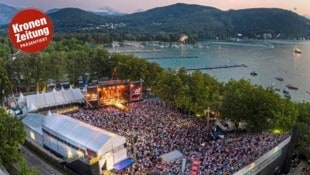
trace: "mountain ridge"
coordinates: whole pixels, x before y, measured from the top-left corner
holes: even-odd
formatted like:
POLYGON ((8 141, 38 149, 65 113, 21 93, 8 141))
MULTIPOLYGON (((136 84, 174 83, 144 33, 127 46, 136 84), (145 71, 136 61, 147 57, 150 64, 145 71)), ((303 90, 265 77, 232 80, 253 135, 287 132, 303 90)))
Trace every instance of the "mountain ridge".
MULTIPOLYGON (((165 37, 168 35, 178 35, 185 32, 189 37, 209 39, 210 38, 222 38, 237 37, 237 34, 241 34, 245 37, 252 38, 262 38, 263 35, 270 34, 271 38, 287 39, 300 38, 304 37, 310 39, 310 19, 299 15, 292 11, 276 8, 255 8, 236 10, 230 10, 224 11, 213 7, 191 4, 178 3, 172 5, 154 8, 145 11, 122 15, 102 15, 76 8, 51 9, 48 14, 52 20, 56 32, 88 32, 92 31, 97 32, 118 33, 122 35, 137 39, 141 36, 146 37, 156 35, 162 35, 165 37)), ((106 12, 114 10, 108 7, 105 7, 106 12)))
POLYGON ((12 7, 2 3, 0 3, 0 26, 3 25, 5 25, 9 23, 13 16, 17 13, 18 9, 14 7, 12 7))

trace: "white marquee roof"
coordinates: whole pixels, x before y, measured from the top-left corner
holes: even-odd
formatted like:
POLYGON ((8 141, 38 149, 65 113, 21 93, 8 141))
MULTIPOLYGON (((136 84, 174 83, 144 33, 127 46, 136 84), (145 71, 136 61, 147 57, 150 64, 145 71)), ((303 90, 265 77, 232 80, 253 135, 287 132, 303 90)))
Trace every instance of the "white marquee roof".
POLYGON ((33 114, 28 114, 22 121, 24 124, 25 125, 32 129, 38 133, 42 135, 42 124, 44 120, 45 116, 40 114, 36 114, 32 113, 33 114))
POLYGON ((70 88, 67 90, 63 90, 63 89, 58 91, 54 90, 51 92, 38 94, 34 94, 26 96, 27 109, 28 108, 29 109, 33 106, 34 106, 38 109, 55 106, 73 103, 79 103, 83 102, 83 94, 82 94, 80 89, 74 89, 70 88))
POLYGON ((122 145, 126 142, 126 138, 107 131, 93 126, 67 116, 53 113, 46 116, 43 124, 43 128, 60 138, 80 148, 87 148, 100 154, 104 153, 111 150, 116 147, 122 145))
POLYGON ((25 102, 26 100, 23 94, 21 92, 18 98, 18 104, 25 102))

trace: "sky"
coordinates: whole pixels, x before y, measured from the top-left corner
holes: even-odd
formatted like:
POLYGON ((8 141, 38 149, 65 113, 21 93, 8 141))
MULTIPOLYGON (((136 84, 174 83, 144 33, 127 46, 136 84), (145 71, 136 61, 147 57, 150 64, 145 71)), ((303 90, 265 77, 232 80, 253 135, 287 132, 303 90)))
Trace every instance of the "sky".
POLYGON ((143 10, 147 10, 155 7, 159 7, 173 4, 178 3, 197 4, 201 5, 214 7, 218 8, 222 10, 237 9, 252 8, 260 7, 273 8, 280 8, 290 10, 304 16, 310 17, 310 0, 0 0, 1 3, 16 7, 33 7, 38 8, 44 11, 53 8, 75 7, 87 10, 96 11, 102 11, 105 9, 112 9, 119 12, 130 13, 143 10))

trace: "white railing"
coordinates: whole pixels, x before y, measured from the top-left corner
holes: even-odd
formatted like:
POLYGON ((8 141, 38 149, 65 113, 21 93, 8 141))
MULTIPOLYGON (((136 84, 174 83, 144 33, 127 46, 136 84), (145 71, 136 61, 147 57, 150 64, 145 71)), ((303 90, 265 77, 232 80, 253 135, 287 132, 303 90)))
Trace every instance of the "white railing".
POLYGON ((280 143, 279 145, 275 147, 271 150, 266 153, 258 159, 252 163, 246 166, 234 174, 235 175, 253 175, 257 174, 274 161, 279 157, 281 156, 282 152, 282 148, 288 144, 291 140, 291 136, 289 136, 289 137, 280 143))

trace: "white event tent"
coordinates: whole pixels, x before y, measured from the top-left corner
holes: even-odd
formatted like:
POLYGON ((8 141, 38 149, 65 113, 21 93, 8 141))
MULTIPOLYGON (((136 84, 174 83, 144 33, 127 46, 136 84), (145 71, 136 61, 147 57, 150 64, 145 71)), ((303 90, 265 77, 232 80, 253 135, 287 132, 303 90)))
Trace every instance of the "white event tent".
POLYGON ((74 89, 70 88, 66 90, 62 89, 58 91, 54 90, 50 92, 46 93, 40 93, 29 95, 25 97, 26 99, 27 107, 29 110, 29 112, 34 112, 34 109, 38 110, 44 108, 45 108, 62 105, 74 103, 82 103, 84 99, 83 94, 82 94, 80 89, 74 89))

